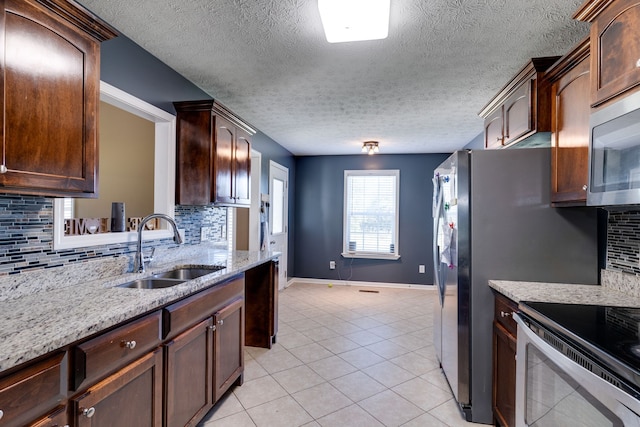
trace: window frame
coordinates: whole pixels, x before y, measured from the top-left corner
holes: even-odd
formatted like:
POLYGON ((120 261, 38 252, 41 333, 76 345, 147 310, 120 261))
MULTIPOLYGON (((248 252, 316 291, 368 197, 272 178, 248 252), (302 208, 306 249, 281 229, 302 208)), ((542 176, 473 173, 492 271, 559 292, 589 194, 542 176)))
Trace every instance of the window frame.
POLYGON ((396 260, 400 259, 399 242, 399 204, 400 182, 400 169, 373 169, 369 170, 344 170, 343 194, 344 198, 343 213, 343 246, 341 255, 345 258, 385 259, 386 260, 396 260), (395 204, 394 245, 394 252, 385 253, 381 252, 357 251, 349 251, 348 247, 349 243, 348 235, 348 222, 349 218, 348 211, 349 202, 348 181, 351 176, 395 176, 395 204))

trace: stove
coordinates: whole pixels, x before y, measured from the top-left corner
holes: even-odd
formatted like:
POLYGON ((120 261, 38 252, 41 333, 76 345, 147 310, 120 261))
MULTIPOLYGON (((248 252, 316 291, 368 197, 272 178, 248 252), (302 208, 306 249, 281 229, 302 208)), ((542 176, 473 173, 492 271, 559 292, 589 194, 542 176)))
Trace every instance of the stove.
POLYGON ((524 316, 528 317, 533 325, 537 323, 553 332, 560 341, 566 341, 567 347, 561 342, 552 345, 575 361, 640 400, 640 308, 537 302, 521 302, 519 308, 524 316), (579 350, 561 351, 562 347, 579 350), (593 369, 584 365, 596 365, 593 369))

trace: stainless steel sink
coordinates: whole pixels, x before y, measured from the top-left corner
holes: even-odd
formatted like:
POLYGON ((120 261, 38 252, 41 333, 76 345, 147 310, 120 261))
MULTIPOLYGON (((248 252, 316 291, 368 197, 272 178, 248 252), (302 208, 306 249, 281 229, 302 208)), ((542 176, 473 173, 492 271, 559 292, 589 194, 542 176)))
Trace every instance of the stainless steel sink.
POLYGON ((179 268, 165 272, 155 274, 151 277, 161 279, 174 279, 186 281, 187 280, 191 280, 220 270, 226 267, 221 266, 213 266, 215 267, 199 268, 191 268, 187 267, 179 268))
POLYGON ((221 266, 212 266, 214 267, 200 268, 196 268, 184 267, 178 268, 164 272, 155 274, 149 277, 134 280, 117 286, 120 287, 138 289, 159 289, 171 287, 185 282, 220 270, 227 267, 221 266))
POLYGON ((119 285, 117 286, 120 287, 138 289, 159 289, 171 287, 185 282, 187 280, 166 279, 149 277, 151 278, 147 278, 139 279, 119 285))

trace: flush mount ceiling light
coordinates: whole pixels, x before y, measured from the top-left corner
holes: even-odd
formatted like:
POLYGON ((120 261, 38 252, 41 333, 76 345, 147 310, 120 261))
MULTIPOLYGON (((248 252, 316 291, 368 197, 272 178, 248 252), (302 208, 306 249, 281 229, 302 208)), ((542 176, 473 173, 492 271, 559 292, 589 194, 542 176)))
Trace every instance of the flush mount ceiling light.
POLYGON ((318 5, 327 41, 331 43, 384 39, 388 36, 389 20, 390 0, 318 0, 318 5))
POLYGON ((363 146, 361 152, 369 154, 367 155, 372 155, 379 152, 379 145, 378 141, 367 141, 363 143, 363 146))

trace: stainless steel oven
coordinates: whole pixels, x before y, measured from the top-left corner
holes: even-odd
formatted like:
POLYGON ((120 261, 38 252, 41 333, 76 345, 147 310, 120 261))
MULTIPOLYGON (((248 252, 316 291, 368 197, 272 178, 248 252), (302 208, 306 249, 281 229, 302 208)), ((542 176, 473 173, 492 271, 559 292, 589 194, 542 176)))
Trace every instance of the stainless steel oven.
MULTIPOLYGON (((546 317, 532 310, 513 315, 518 325, 516 375, 516 426, 591 426, 595 427, 614 426, 640 426, 640 395, 635 384, 635 373, 628 379, 618 373, 614 362, 609 366, 609 356, 603 356, 600 351, 582 347, 582 339, 574 340, 577 336, 560 324, 555 324, 546 317)), ((575 317, 567 315, 573 323, 575 317)), ((588 321, 593 317, 589 314, 588 321)))

